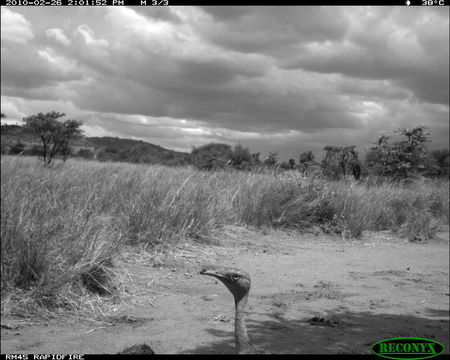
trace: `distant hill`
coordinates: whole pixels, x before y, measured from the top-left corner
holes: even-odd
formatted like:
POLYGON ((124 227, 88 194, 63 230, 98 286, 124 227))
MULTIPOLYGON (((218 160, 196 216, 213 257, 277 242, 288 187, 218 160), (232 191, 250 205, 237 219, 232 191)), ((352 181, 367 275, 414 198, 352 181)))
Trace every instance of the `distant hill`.
POLYGON ((40 141, 39 137, 35 134, 32 130, 24 128, 23 126, 15 125, 1 124, 1 131, 2 141, 9 139, 19 139, 23 142, 33 142, 40 141))
POLYGON ((137 163, 161 164, 172 165, 179 165, 191 163, 192 157, 191 153, 179 152, 167 149, 160 146, 145 142, 141 140, 126 139, 113 137, 86 137, 84 147, 94 147, 96 150, 96 158, 101 161, 104 160, 123 161, 137 163))
MULTIPOLYGON (((137 163, 161 164, 170 165, 183 165, 192 163, 192 155, 189 153, 175 151, 156 145, 139 140, 128 139, 113 137, 85 137, 72 144, 71 148, 73 157, 95 158, 100 161, 119 161, 137 163)), ((40 145, 40 139, 31 131, 21 126, 2 124, 1 131, 2 153, 8 153, 13 146, 19 142, 25 145, 25 154, 33 155, 39 154, 39 150, 35 147, 40 145), (28 151, 34 146, 34 151, 28 151)))
MULTIPOLYGON (((172 150, 166 149, 160 146, 145 142, 141 140, 137 140, 121 138, 113 137, 85 137, 85 146, 90 146, 98 148, 105 147, 114 147, 120 149, 128 149, 132 148, 136 146, 145 146, 149 150, 156 152, 165 152, 167 151, 172 152, 172 150)), ((187 153, 179 153, 182 154, 189 154, 187 153)))

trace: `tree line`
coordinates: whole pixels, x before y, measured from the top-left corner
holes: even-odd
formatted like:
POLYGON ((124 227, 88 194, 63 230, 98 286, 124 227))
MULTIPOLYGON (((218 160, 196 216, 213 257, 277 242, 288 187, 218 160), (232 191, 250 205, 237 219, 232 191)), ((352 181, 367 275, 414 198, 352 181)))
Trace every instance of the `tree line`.
MULTIPOLYGON (((249 149, 239 144, 233 147, 222 143, 212 143, 193 148, 190 154, 178 153, 162 148, 155 154, 153 145, 144 143, 125 148, 119 148, 112 146, 100 147, 94 151, 81 147, 75 153, 72 148, 74 142, 83 138, 82 122, 74 119, 60 120, 66 114, 53 111, 45 114, 41 113, 24 118, 23 130, 33 134, 40 139, 41 145, 35 145, 26 150, 22 142, 18 141, 7 149, 2 145, 2 153, 39 155, 47 166, 51 165, 56 157, 60 157, 64 161, 70 156, 74 156, 101 161, 120 161, 138 163, 174 165, 191 165, 206 171, 230 169, 246 171, 273 169, 282 171, 297 170, 306 175, 313 173, 335 180, 348 177, 358 179, 363 176, 374 175, 399 179, 405 179, 420 175, 432 177, 449 177, 449 149, 428 151, 427 146, 431 139, 426 126, 417 126, 410 129, 401 128, 390 134, 380 135, 369 148, 363 161, 360 157, 355 145, 343 146, 324 146, 322 161, 317 162, 312 151, 302 152, 297 159, 292 158, 287 161, 280 161, 277 152, 269 152, 261 161, 259 153, 251 153, 249 149)), ((1 114, 2 119, 6 116, 1 114)))

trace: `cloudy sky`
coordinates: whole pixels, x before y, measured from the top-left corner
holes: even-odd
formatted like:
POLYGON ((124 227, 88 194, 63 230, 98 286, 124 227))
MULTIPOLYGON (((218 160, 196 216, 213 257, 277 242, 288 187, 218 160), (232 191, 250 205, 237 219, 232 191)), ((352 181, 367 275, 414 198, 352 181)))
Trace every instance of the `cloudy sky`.
POLYGON ((381 132, 422 124, 429 127, 434 148, 449 147, 449 7, 148 7, 1 7, 1 111, 14 123, 29 115, 56 110, 83 121, 87 136, 113 136, 143 140, 175 150, 190 151, 192 147, 212 142, 240 143, 255 152, 279 151, 282 159, 297 158, 302 151, 313 150, 317 155, 325 145, 357 145, 362 152, 381 132))

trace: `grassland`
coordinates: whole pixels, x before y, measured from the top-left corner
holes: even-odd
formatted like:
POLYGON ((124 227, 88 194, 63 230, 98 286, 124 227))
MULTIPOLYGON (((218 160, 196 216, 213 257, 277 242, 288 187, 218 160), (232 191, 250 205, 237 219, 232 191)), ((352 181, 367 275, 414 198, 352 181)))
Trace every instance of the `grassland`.
POLYGON ((141 246, 150 251, 156 246, 170 245, 188 238, 201 240, 207 238, 209 232, 228 224, 235 224, 260 228, 269 227, 303 229, 320 226, 323 230, 358 238, 364 230, 391 230, 411 240, 420 240, 432 237, 440 225, 449 222, 449 194, 448 181, 419 180, 407 185, 401 186, 385 182, 373 185, 370 179, 362 182, 346 181, 332 182, 319 178, 304 178, 297 172, 267 173, 225 172, 202 172, 188 167, 174 168, 116 163, 102 163, 72 160, 45 169, 37 158, 2 156, 1 174, 1 274, 2 309, 21 294, 23 309, 26 304, 34 306, 79 308, 84 305, 75 301, 74 293, 82 298, 88 288, 100 294, 114 295, 118 285, 114 285, 114 273, 110 262, 121 250, 124 245, 141 246))

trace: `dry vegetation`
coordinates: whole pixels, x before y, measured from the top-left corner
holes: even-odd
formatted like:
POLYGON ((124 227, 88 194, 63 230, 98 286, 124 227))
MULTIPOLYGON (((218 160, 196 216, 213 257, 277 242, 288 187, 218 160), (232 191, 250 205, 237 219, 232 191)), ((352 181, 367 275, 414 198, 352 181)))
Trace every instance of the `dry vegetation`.
POLYGON ((37 158, 3 156, 1 168, 1 272, 2 312, 7 308, 16 314, 41 308, 56 309, 85 310, 87 303, 92 308, 92 299, 99 299, 98 293, 114 300, 120 293, 120 282, 111 261, 124 245, 142 246, 149 250, 157 246, 166 246, 190 237, 201 241, 212 230, 227 224, 304 229, 314 226, 339 234, 344 232, 357 239, 364 230, 391 230, 411 240, 420 240, 432 236, 440 224, 449 223, 449 196, 448 181, 420 180, 402 186, 385 182, 374 184, 367 180, 361 182, 345 181, 330 182, 319 178, 303 178, 299 173, 292 171, 279 173, 203 172, 188 167, 178 168, 112 163, 87 162, 74 160, 57 164, 50 168, 43 167, 37 158))

